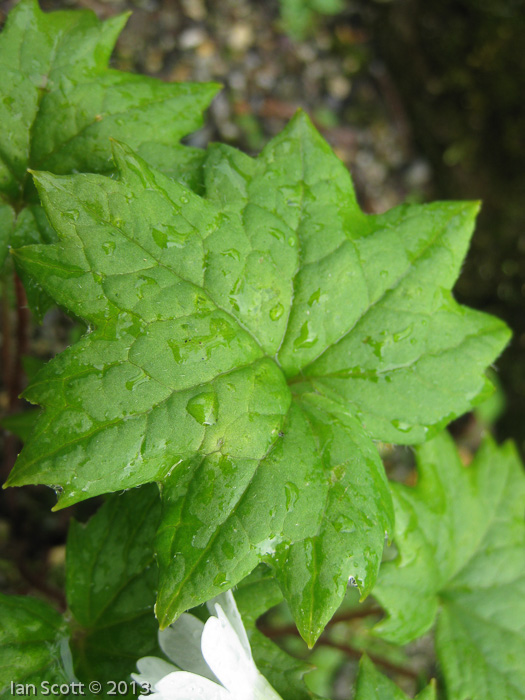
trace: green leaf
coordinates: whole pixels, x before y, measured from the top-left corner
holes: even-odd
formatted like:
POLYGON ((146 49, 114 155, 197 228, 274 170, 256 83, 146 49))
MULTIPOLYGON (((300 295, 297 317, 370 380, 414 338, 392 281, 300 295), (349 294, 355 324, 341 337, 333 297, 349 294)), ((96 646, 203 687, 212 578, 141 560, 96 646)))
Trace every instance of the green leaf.
POLYGON ((8 204, 3 204, 0 200, 0 269, 3 267, 8 251, 9 242, 14 228, 15 214, 12 208, 8 204))
POLYGON ((112 495, 85 526, 73 520, 68 535, 66 564, 67 582, 66 587, 68 604, 73 617, 70 623, 72 638, 71 645, 76 675, 84 682, 95 680, 105 683, 109 681, 129 680, 129 674, 134 671, 137 658, 155 654, 158 650, 157 637, 158 625, 153 612, 158 576, 153 550, 153 543, 160 513, 160 504, 157 486, 151 485, 120 495, 112 495))
POLYGON ((239 583, 235 589, 235 600, 240 613, 246 628, 250 630, 255 628, 256 621, 265 613, 282 602, 283 598, 282 592, 270 568, 266 564, 261 564, 248 576, 239 583))
MULTIPOLYGON (((50 243, 56 242, 56 234, 49 221, 42 207, 35 204, 31 204, 22 209, 18 215, 10 240, 10 244, 13 249, 29 244, 50 243)), ((54 306, 53 299, 47 294, 33 277, 26 272, 24 268, 18 265, 14 259, 16 271, 22 282, 26 293, 29 307, 37 322, 41 322, 48 310, 54 306)))
MULTIPOLYGON (((366 655, 361 658, 356 689, 356 700, 409 700, 408 696, 394 683, 378 671, 366 655)), ((435 700, 436 696, 435 685, 432 683, 418 694, 414 700, 435 700)))
MULTIPOLYGON (((179 145, 180 138, 202 125, 202 113, 220 86, 213 84, 167 83, 151 78, 108 69, 108 62, 115 43, 127 20, 127 13, 100 22, 92 11, 77 10, 43 13, 35 0, 23 0, 10 12, 0 39, 0 199, 15 205, 18 211, 34 199, 34 189, 27 170, 39 168, 59 173, 78 172, 108 172, 112 170, 110 137, 122 139, 171 174, 194 183, 204 155, 197 149, 187 149, 179 145)), ((27 228, 27 220, 14 237, 14 245, 33 243, 41 228, 36 226, 27 228), (20 244, 22 229, 27 234, 20 244)), ((42 317, 49 300, 34 298, 30 289, 29 302, 42 317)), ((0 265, 6 249, 4 226, 0 213, 0 265)))
POLYGON ((34 684, 40 697, 40 682, 45 681, 52 683, 67 683, 73 681, 70 655, 67 640, 67 631, 61 615, 43 601, 21 596, 6 596, 0 593, 0 697, 12 698, 11 684, 34 684))
POLYGON ((90 332, 45 367, 27 389, 26 398, 47 408, 7 483, 44 483, 57 487, 61 507, 95 495, 156 481, 161 484, 163 508, 157 542, 160 582, 156 611, 163 627, 185 610, 236 584, 262 560, 272 564, 304 638, 311 645, 341 601, 351 575, 364 595, 371 590, 380 564, 385 532, 391 530, 392 508, 387 482, 372 440, 422 441, 437 426, 469 408, 487 386, 483 371, 507 342, 509 332, 501 321, 457 305, 449 293, 466 251, 476 205, 456 204, 403 207, 382 216, 365 216, 358 208, 348 173, 301 112, 256 160, 223 146, 213 149, 205 167, 206 198, 155 172, 125 147, 115 147, 120 179, 91 175, 59 177, 41 173, 36 176, 44 207, 61 240, 55 245, 22 247, 17 253, 18 262, 60 304, 90 324, 90 332))
POLYGON ((0 420, 0 424, 2 427, 18 437, 24 442, 29 439, 33 431, 40 413, 39 409, 31 409, 22 412, 6 416, 0 420))
POLYGON ((396 483, 392 485, 396 510, 396 532, 394 540, 399 550, 398 558, 382 567, 374 594, 390 615, 377 629, 382 636, 398 643, 405 643, 428 631, 437 618, 436 641, 437 650, 450 700, 483 700, 498 697, 514 700, 525 698, 525 546, 525 475, 513 445, 497 447, 487 438, 470 466, 462 466, 450 436, 442 435, 418 450, 419 483, 413 489, 396 483))
POLYGON ((341 12, 344 8, 344 4, 343 0, 280 0, 281 10, 281 22, 284 29, 294 40, 302 40, 312 31, 315 25, 316 13, 331 15, 341 12))

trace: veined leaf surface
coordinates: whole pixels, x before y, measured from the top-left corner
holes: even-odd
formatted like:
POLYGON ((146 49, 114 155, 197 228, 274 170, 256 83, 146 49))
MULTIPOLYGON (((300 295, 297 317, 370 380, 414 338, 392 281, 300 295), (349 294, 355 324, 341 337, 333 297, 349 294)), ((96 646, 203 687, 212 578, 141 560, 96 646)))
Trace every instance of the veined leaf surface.
POLYGON ((421 441, 449 419, 467 410, 486 391, 485 368, 507 343, 509 332, 500 320, 457 305, 450 292, 468 245, 477 205, 457 203, 402 207, 380 216, 365 216, 357 205, 348 172, 302 113, 254 160, 228 147, 213 148, 206 165, 206 197, 202 197, 151 169, 127 147, 116 147, 119 180, 97 175, 58 176, 42 173, 35 176, 44 206, 60 238, 59 244, 20 248, 18 262, 60 304, 88 322, 93 330, 40 371, 25 396, 46 409, 10 478, 9 484, 45 483, 57 488, 61 507, 98 494, 156 481, 161 484, 163 511, 157 540, 160 586, 156 610, 163 627, 187 609, 236 584, 262 560, 272 564, 304 638, 312 645, 341 601, 351 575, 365 596, 375 582, 386 532, 392 528, 392 507, 386 478, 373 439, 407 443, 421 441))

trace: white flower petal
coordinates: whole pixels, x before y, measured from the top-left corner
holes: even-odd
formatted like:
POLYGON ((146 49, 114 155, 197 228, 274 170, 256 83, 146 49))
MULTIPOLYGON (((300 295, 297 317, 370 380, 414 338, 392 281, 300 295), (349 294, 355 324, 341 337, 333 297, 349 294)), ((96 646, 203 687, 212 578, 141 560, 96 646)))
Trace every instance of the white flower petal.
POLYGON ((178 671, 177 667, 171 664, 166 661, 156 657, 142 657, 137 663, 137 668, 140 673, 132 673, 131 676, 140 685, 148 683, 152 689, 164 677, 173 672, 178 671))
POLYGON ((245 649, 233 628, 222 612, 221 607, 216 605, 221 617, 210 617, 205 625, 201 643, 203 655, 212 670, 223 685, 237 698, 244 700, 251 700, 253 696, 253 690, 258 672, 252 659, 246 655, 245 649))
POLYGON ((156 700, 232 700, 230 693, 218 684, 200 676, 185 672, 176 672, 167 676, 158 683, 156 687, 156 692, 154 696, 148 696, 156 700))
POLYGON ((230 692, 233 700, 282 700, 265 678, 258 670, 253 660, 250 647, 244 626, 230 591, 227 602, 228 617, 219 602, 215 602, 217 617, 210 617, 205 624, 201 642, 203 655, 212 670, 220 681, 230 692), (240 628, 241 634, 237 633, 240 628))
POLYGON ((204 660, 201 649, 201 639, 205 623, 192 615, 184 613, 177 620, 164 630, 159 631, 159 644, 166 655, 183 670, 200 675, 213 681, 217 680, 204 660))
POLYGON ((228 620, 235 631, 248 657, 252 657, 250 644, 239 612, 233 595, 231 589, 225 593, 221 594, 208 602, 207 606, 211 614, 220 617, 216 607, 219 605, 228 620))

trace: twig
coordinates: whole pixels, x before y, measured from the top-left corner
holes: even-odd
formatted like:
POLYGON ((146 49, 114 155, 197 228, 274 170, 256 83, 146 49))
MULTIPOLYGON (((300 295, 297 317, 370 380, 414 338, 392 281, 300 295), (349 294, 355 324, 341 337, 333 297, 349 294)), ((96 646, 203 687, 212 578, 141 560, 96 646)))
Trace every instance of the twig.
MULTIPOLYGON (((375 664, 395 673, 409 677, 415 680, 419 680, 420 676, 417 672, 412 669, 402 666, 400 666, 374 654, 366 651, 367 655, 375 664)), ((337 643, 321 637, 318 643, 321 645, 340 650, 348 656, 352 658, 360 659, 364 652, 356 649, 345 644, 337 643)))

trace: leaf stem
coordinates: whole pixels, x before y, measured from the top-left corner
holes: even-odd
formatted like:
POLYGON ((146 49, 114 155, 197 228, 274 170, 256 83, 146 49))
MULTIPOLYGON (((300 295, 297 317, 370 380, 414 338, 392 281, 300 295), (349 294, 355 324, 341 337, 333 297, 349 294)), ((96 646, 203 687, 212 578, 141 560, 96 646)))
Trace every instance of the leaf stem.
MULTIPOLYGON (((407 667, 401 666, 376 655, 366 651, 367 655, 373 663, 382 667, 394 673, 397 673, 413 679, 417 681, 420 679, 420 674, 414 670, 407 667)), ((321 637, 318 644, 339 650, 341 651, 351 658, 360 659, 364 652, 354 648, 346 644, 337 643, 321 637)))

